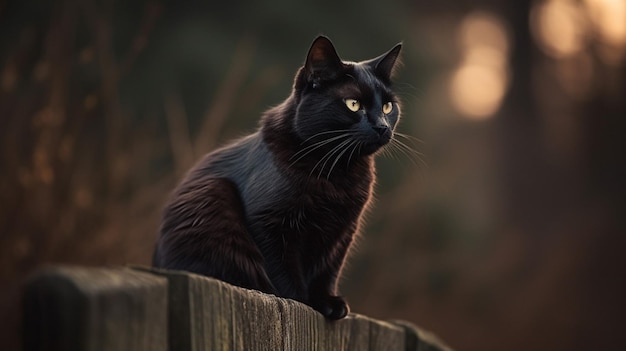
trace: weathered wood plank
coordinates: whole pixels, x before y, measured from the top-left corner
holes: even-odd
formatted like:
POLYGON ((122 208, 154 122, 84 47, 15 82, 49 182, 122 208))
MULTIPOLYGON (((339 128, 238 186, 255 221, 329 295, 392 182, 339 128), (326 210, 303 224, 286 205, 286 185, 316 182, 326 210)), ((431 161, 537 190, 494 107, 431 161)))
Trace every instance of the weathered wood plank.
POLYGON ((167 282, 164 278, 124 268, 118 269, 68 267, 51 267, 41 270, 30 278, 25 285, 23 298, 24 312, 24 349, 28 351, 126 351, 163 351, 167 349, 167 282))
POLYGON ((370 327, 370 335, 369 350, 406 350, 405 341, 405 332, 403 328, 394 325, 386 322, 374 320, 367 317, 362 317, 368 320, 370 327))
POLYGON ((281 327, 276 298, 254 291, 234 287, 218 280, 185 272, 138 267, 136 268, 166 277, 169 281, 170 303, 170 350, 189 351, 272 350, 283 350, 283 341, 280 335, 281 327))
POLYGON ((215 350, 223 351, 298 350, 323 350, 327 351, 342 350, 405 350, 405 332, 403 327, 353 314, 340 321, 329 321, 308 306, 295 301, 236 287, 214 279, 184 272, 142 268, 138 268, 168 277, 170 286, 170 349, 184 351, 215 350))
POLYGON ((197 351, 201 350, 238 351, 283 350, 377 350, 446 351, 451 350, 433 335, 405 321, 384 322, 353 313, 341 321, 329 321, 308 306, 295 301, 232 286, 217 280, 185 272, 161 270, 146 267, 113 269, 66 267, 56 267, 43 270, 30 279, 24 291, 25 351, 58 350, 76 351, 147 350, 197 351))
POLYGON ((400 320, 394 320, 392 323, 405 329, 406 337, 406 351, 452 351, 452 349, 431 332, 424 330, 409 322, 400 320))

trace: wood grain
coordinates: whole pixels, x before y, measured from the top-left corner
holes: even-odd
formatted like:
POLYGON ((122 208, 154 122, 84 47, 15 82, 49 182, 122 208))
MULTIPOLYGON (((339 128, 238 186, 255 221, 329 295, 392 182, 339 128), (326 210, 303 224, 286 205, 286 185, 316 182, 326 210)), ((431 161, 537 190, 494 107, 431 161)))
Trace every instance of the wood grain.
POLYGON ((130 350, 215 351, 305 351, 309 350, 338 351, 350 350, 413 351, 446 351, 451 350, 432 334, 406 321, 384 322, 354 313, 339 321, 330 321, 308 306, 295 301, 233 286, 212 278, 180 271, 163 270, 145 267, 119 268, 52 267, 41 271, 30 279, 24 290, 25 349, 29 351, 56 350, 77 351, 81 350, 118 351, 130 350))
POLYGON ((30 278, 26 284, 23 295, 24 315, 24 349, 28 351, 77 351, 81 350, 116 351, 163 351, 167 349, 167 280, 161 277, 125 268, 109 269, 105 268, 51 267, 42 270, 30 278))

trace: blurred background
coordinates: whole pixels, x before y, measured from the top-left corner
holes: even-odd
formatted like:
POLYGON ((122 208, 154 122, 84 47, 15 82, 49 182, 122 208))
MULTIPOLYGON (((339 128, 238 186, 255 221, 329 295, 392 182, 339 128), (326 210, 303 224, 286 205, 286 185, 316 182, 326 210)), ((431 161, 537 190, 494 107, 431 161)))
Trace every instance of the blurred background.
POLYGON ((164 199, 184 172, 203 154, 233 138, 255 130, 261 112, 288 97, 294 73, 303 62, 311 41, 319 34, 330 35, 343 59, 362 60, 375 57, 402 40, 404 68, 398 71, 396 89, 405 106, 399 131, 419 139, 408 146, 423 154, 422 161, 399 152, 393 157, 379 157, 377 199, 340 286, 355 312, 383 319, 405 319, 433 331, 458 350, 623 350, 626 343, 626 228, 624 138, 626 119, 626 0, 496 0, 257 2, 237 0, 216 3, 205 1, 22 0, 0 2, 0 325, 0 344, 5 351, 20 348, 19 285, 28 274, 47 262, 92 265, 149 264, 164 199))

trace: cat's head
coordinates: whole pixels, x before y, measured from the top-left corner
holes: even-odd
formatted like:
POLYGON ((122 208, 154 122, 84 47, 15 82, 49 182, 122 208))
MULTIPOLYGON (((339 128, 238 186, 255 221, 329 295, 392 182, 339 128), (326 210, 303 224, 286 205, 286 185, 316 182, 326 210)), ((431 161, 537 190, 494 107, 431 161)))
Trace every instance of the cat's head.
POLYGON ((325 150, 340 145, 337 152, 350 149, 351 153, 366 155, 372 154, 388 143, 391 139, 400 115, 399 102, 391 89, 391 79, 401 48, 400 43, 386 53, 373 59, 356 63, 341 60, 330 40, 323 36, 318 36, 311 45, 304 65, 297 74, 294 86, 294 94, 296 98, 297 106, 294 122, 294 129, 299 139, 308 144, 329 142, 318 147, 325 150))

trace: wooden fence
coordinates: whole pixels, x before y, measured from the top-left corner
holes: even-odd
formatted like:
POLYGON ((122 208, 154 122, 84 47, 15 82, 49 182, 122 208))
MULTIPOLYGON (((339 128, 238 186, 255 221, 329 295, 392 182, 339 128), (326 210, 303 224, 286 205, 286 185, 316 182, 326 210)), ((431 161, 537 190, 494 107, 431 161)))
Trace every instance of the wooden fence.
POLYGON ((186 351, 209 350, 231 351, 282 350, 294 351, 315 350, 379 350, 444 351, 449 349, 434 336, 407 322, 397 321, 390 322, 380 321, 356 314, 351 314, 343 320, 331 322, 307 306, 298 302, 232 286, 217 280, 185 272, 160 270, 145 268, 93 268, 60 266, 43 269, 29 279, 24 290, 24 346, 26 351, 186 351))

